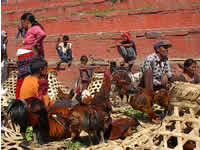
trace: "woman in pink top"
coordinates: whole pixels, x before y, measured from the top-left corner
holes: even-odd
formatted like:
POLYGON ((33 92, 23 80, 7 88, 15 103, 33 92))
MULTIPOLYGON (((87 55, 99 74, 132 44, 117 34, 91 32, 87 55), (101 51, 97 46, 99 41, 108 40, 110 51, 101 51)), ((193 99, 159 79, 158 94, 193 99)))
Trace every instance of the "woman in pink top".
POLYGON ((16 98, 20 97, 19 96, 21 86, 23 82, 24 77, 30 74, 31 74, 30 65, 33 58, 36 57, 40 56, 44 57, 43 42, 44 38, 46 37, 46 33, 45 33, 43 28, 36 20, 32 13, 24 13, 21 17, 21 22, 22 28, 23 28, 27 31, 24 37, 23 41, 23 45, 19 50, 18 48, 17 55, 18 59, 17 63, 18 67, 18 77, 16 91, 16 98))
POLYGON ((27 30, 27 32, 24 37, 23 41, 23 45, 22 49, 28 50, 32 50, 35 47, 37 47, 38 51, 38 55, 44 57, 43 42, 44 38, 46 37, 46 33, 44 32, 44 28, 37 22, 34 16, 30 13, 24 13, 26 14, 22 15, 21 20, 22 27, 26 30, 27 30))

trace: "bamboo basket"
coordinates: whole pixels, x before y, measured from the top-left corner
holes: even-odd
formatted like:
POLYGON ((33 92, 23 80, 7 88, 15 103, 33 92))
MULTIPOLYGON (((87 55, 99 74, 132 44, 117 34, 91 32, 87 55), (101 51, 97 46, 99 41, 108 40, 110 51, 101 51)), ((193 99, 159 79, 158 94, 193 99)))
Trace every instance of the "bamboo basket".
POLYGON ((174 83, 173 83, 171 88, 170 89, 170 93, 172 97, 176 97, 178 99, 182 99, 190 101, 196 101, 199 105, 200 103, 200 85, 198 84, 194 84, 183 82, 176 82, 174 83))
POLYGON ((96 92, 99 92, 101 87, 103 83, 104 77, 104 73, 100 72, 101 73, 93 73, 92 79, 90 85, 89 83, 88 90, 89 92, 92 97, 94 96, 96 92))

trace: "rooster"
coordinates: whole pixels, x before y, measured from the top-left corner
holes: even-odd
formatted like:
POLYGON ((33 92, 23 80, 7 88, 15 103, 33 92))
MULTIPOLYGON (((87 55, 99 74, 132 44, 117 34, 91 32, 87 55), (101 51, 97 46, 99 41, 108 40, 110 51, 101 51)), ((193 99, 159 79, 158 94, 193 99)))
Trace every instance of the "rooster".
POLYGON ((68 119, 67 117, 70 111, 70 109, 68 101, 58 101, 48 110, 48 114, 49 132, 49 140, 58 140, 71 137, 71 133, 69 131, 69 124, 68 119))
POLYGON ((133 109, 139 110, 148 114, 150 118, 150 120, 156 123, 159 123, 160 121, 156 116, 152 108, 152 104, 155 103, 159 104, 161 106, 165 107, 165 115, 166 113, 167 112, 170 98, 169 93, 167 90, 161 90, 157 92, 155 92, 152 90, 144 89, 140 89, 142 90, 138 90, 138 92, 133 96, 131 96, 130 101, 130 105, 131 105, 133 109))
POLYGON ((139 123, 135 118, 134 120, 126 118, 120 118, 122 119, 118 119, 112 122, 111 128, 107 131, 108 136, 109 140, 115 140, 120 138, 123 139, 128 136, 132 135, 133 131, 132 132, 132 128, 136 128, 139 124, 139 123))
POLYGON ((60 87, 56 90, 58 90, 58 95, 57 95, 60 101, 61 100, 68 99, 72 99, 74 95, 75 94, 74 89, 71 89, 69 93, 70 94, 65 94, 60 87))
POLYGON ((33 126, 33 132, 36 133, 40 132, 40 137, 44 137, 42 138, 40 138, 38 142, 42 144, 42 143, 46 143, 46 137, 48 138, 49 133, 48 114, 45 107, 44 102, 37 98, 33 97, 30 98, 25 100, 19 99, 14 100, 9 104, 8 109, 8 113, 10 114, 11 120, 13 124, 18 124, 20 127, 20 132, 24 138, 25 140, 25 133, 28 126, 33 126))
POLYGON ((71 109, 68 117, 69 119, 70 125, 70 129, 72 137, 73 138, 79 137, 81 130, 83 130, 87 132, 89 136, 89 141, 91 145, 92 143, 92 134, 96 137, 101 137, 101 142, 104 142, 104 134, 106 130, 111 124, 112 120, 110 116, 110 114, 112 110, 111 104, 109 100, 109 94, 111 85, 110 76, 110 75, 107 71, 104 75, 104 81, 101 88, 99 92, 95 94, 94 98, 93 98, 89 96, 84 99, 83 98, 83 103, 76 106, 71 109))
POLYGON ((111 125, 112 118, 111 120, 110 114, 109 114, 102 110, 102 108, 88 105, 81 104, 83 105, 77 105, 70 111, 68 119, 69 119, 70 123, 70 130, 72 138, 74 139, 78 137, 81 131, 85 131, 88 132, 90 145, 93 143, 92 140, 92 133, 98 142, 99 140, 98 136, 100 135, 101 139, 101 142, 104 142, 104 134, 105 130, 111 125))
POLYGON ((120 71, 116 72, 113 76, 113 78, 112 82, 114 83, 115 87, 114 91, 118 93, 119 97, 123 100, 125 94, 127 98, 127 102, 128 104, 129 94, 130 94, 136 91, 131 90, 134 88, 132 88, 133 86, 131 79, 128 74, 128 72, 124 71, 120 71))
POLYGON ((43 101, 37 98, 34 97, 23 100, 19 100, 21 99, 14 100, 9 104, 8 109, 8 113, 10 114, 11 120, 13 124, 18 124, 20 127, 20 131, 23 137, 25 137, 25 132, 27 127, 29 126, 33 126, 33 129, 34 135, 38 133, 40 134, 39 141, 37 141, 41 144, 46 143, 51 140, 58 140, 63 138, 70 137, 71 135, 68 130, 69 124, 67 121, 67 116, 69 112, 71 105, 71 100, 56 101, 54 105, 53 104, 50 108, 46 109, 43 101))

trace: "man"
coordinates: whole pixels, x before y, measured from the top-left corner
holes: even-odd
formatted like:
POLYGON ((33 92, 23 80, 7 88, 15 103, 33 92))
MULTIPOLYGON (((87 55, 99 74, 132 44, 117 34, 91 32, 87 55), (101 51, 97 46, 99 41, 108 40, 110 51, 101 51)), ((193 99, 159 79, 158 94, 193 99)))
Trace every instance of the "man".
POLYGON ((158 90, 162 88, 167 88, 169 80, 172 78, 172 74, 169 63, 168 62, 168 47, 169 49, 172 45, 162 41, 154 44, 154 47, 155 53, 154 53, 150 55, 145 58, 144 62, 141 67, 141 71, 143 74, 143 78, 141 79, 140 86, 145 87, 143 88, 154 90, 158 90))
POLYGON ((69 43, 69 37, 66 35, 64 35, 63 38, 63 42, 60 42, 61 40, 59 37, 57 43, 56 47, 58 54, 61 60, 61 62, 60 60, 57 64, 57 68, 59 71, 60 64, 66 62, 64 63, 69 63, 68 66, 69 67, 71 66, 72 56, 72 45, 73 44, 69 43))
POLYGON ((131 73, 131 69, 133 65, 133 62, 136 58, 137 53, 136 50, 136 46, 134 42, 134 40, 133 42, 130 38, 130 33, 126 32, 128 33, 124 33, 120 36, 122 37, 122 41, 118 43, 117 42, 117 47, 120 54, 123 57, 124 61, 124 62, 129 64, 128 68, 128 72, 129 70, 131 73))

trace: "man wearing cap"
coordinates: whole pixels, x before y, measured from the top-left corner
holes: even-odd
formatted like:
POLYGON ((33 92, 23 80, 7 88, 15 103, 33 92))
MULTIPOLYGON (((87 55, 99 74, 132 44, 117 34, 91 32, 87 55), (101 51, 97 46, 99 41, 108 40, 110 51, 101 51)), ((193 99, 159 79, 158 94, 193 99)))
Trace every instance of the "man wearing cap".
POLYGON ((162 41, 154 44, 154 47, 155 53, 154 53, 150 55, 145 58, 144 62, 141 67, 141 71, 143 74, 143 78, 141 79, 140 86, 145 88, 148 89, 158 90, 162 88, 167 88, 169 79, 171 79, 172 75, 172 74, 169 63, 168 62, 168 47, 169 49, 172 45, 162 41))

